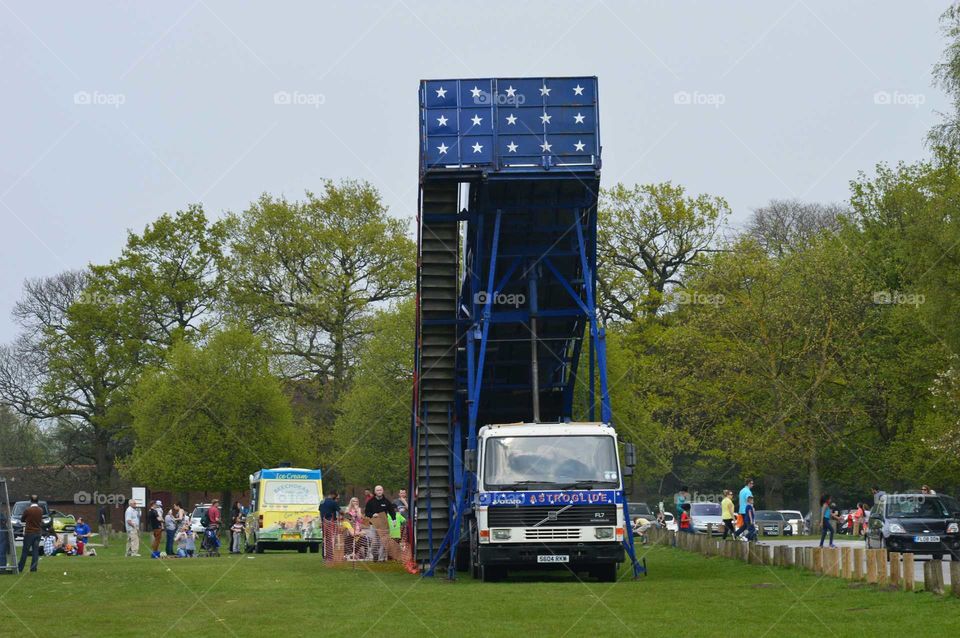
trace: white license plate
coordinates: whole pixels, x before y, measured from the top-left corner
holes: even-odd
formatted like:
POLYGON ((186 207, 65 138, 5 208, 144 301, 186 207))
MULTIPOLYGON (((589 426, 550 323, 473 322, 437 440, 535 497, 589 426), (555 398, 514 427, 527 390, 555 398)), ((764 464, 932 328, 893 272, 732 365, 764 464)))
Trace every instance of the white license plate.
POLYGON ((537 563, 569 563, 569 555, 561 555, 551 554, 549 555, 537 555, 537 563))
POLYGON ((940 543, 940 536, 914 536, 914 542, 921 543, 940 543))

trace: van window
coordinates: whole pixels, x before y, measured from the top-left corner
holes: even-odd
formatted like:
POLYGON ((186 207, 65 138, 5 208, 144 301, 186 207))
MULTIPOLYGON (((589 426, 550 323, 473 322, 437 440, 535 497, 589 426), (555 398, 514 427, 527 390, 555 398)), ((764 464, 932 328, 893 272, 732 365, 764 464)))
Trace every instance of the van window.
POLYGON ((263 506, 278 505, 303 505, 318 507, 320 502, 318 485, 316 481, 306 480, 272 480, 265 482, 262 486, 262 502, 263 506))

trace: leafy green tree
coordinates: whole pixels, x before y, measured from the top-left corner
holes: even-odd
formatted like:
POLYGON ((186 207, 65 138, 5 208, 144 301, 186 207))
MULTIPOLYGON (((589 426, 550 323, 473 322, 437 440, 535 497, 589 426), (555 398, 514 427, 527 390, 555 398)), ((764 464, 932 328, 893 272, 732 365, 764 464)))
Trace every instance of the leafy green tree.
POLYGON ((224 291, 223 250, 226 234, 223 222, 209 223, 200 205, 193 205, 182 211, 177 211, 174 215, 164 214, 147 226, 141 234, 128 233, 127 242, 120 257, 104 266, 92 266, 91 293, 112 299, 128 308, 128 314, 138 318, 142 326, 131 327, 157 348, 156 356, 162 357, 162 351, 179 338, 198 339, 208 327, 217 324, 216 306, 224 291))
POLYGON ((15 467, 39 465, 51 462, 54 458, 54 445, 52 440, 38 425, 35 421, 18 416, 14 411, 5 406, 0 405, 0 439, 3 443, 0 447, 0 466, 15 467))
POLYGON ((333 428, 331 450, 324 456, 333 460, 324 467, 334 467, 347 483, 365 485, 373 481, 395 487, 405 486, 409 477, 410 413, 413 362, 411 357, 414 328, 413 302, 407 300, 391 310, 378 313, 372 321, 373 335, 361 348, 352 384, 338 403, 339 413, 333 428))
POLYGON ((136 443, 131 455, 121 463, 121 472, 130 479, 175 491, 199 490, 228 491, 244 487, 250 473, 264 467, 274 467, 282 460, 309 464, 303 433, 294 424, 291 406, 279 380, 269 371, 269 353, 261 339, 240 328, 229 328, 213 335, 203 348, 182 340, 172 346, 163 365, 147 369, 133 392, 132 412, 136 443))
POLYGON ((348 381, 358 348, 371 332, 371 316, 382 304, 409 295, 414 288, 415 246, 406 234, 406 222, 389 216, 377 190, 367 182, 345 180, 338 183, 327 181, 321 194, 307 193, 305 201, 290 201, 265 194, 245 211, 228 219, 231 255, 229 295, 232 312, 267 337, 284 376, 291 379, 315 379, 332 386, 331 396, 334 400, 348 381))
POLYGON ((607 319, 627 321, 656 314, 667 301, 665 294, 671 286, 679 284, 684 268, 712 248, 730 212, 729 206, 723 198, 704 194, 693 196, 687 194, 683 186, 667 182, 629 187, 619 184, 602 192, 598 213, 598 284, 602 314, 607 319))

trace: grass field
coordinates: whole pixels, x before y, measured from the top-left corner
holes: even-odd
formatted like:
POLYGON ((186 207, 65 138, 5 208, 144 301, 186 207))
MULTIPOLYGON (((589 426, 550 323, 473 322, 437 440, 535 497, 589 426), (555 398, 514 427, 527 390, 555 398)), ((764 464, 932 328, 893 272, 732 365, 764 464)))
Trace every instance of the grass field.
POLYGON ((351 565, 335 568, 324 567, 317 555, 286 553, 180 560, 125 559, 119 540, 94 558, 60 556, 42 560, 39 573, 0 576, 0 636, 264 636, 342 635, 347 636, 585 636, 646 635, 719 636, 742 635, 747 624, 751 637, 770 636, 894 635, 899 637, 960 635, 960 601, 921 593, 885 592, 793 570, 752 566, 717 557, 707 558, 665 547, 642 550, 651 574, 636 582, 626 578, 615 584, 581 582, 565 572, 523 574, 511 582, 483 584, 464 576, 454 584, 441 579, 421 579, 389 566, 351 565))

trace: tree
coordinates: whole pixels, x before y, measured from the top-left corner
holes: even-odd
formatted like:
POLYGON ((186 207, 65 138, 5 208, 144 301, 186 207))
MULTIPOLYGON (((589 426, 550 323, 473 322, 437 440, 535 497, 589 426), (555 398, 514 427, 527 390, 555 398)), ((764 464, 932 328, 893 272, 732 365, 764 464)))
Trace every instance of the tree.
POLYGON ((307 192, 305 201, 290 201, 265 194, 241 214, 228 219, 232 258, 228 293, 233 311, 267 339, 280 361, 283 375, 292 379, 315 379, 332 387, 333 400, 345 386, 359 346, 371 332, 371 316, 383 304, 410 294, 414 288, 415 248, 403 221, 389 217, 377 190, 367 182, 345 181, 338 183, 326 181, 322 195, 307 192))
POLYGON ((412 350, 414 327, 413 303, 407 299, 392 310, 379 312, 372 321, 373 336, 361 347, 352 384, 338 402, 339 414, 333 426, 332 449, 324 456, 334 461, 323 465, 325 470, 335 469, 347 483, 364 485, 374 481, 387 485, 402 486, 409 480, 410 408, 413 369, 412 350))
POLYGON ((53 460, 53 447, 52 442, 38 426, 35 421, 20 417, 6 406, 0 406, 0 439, 3 443, 0 447, 0 466, 13 467, 33 466, 47 463, 53 460))
POLYGON ((201 205, 192 205, 184 211, 177 211, 174 215, 164 214, 145 228, 142 234, 128 233, 127 242, 120 257, 107 265, 92 267, 91 292, 127 306, 129 315, 138 316, 144 327, 136 329, 157 349, 157 357, 178 338, 198 339, 207 328, 215 324, 217 319, 214 309, 224 290, 223 247, 226 236, 223 222, 208 223, 201 205))
POLYGON ((136 443, 131 455, 121 462, 121 473, 130 479, 175 491, 199 490, 228 492, 246 486, 249 474, 261 468, 274 467, 282 460, 309 463, 303 435, 294 425, 291 407, 279 380, 269 371, 269 354, 262 340, 241 328, 229 328, 213 335, 203 348, 182 340, 172 346, 163 365, 147 368, 133 393, 132 412, 136 443))
POLYGON ((752 237, 773 256, 782 256, 786 253, 801 250, 809 245, 819 236, 825 233, 836 233, 841 229, 841 221, 846 217, 846 210, 840 205, 825 205, 794 200, 783 200, 773 199, 765 206, 755 209, 746 229, 746 234, 752 237))
POLYGON ((105 493, 110 492, 114 459, 125 447, 129 389, 139 374, 143 355, 142 335, 137 335, 129 328, 137 322, 125 312, 126 307, 90 292, 88 271, 70 271, 50 278, 26 281, 23 296, 12 313, 23 331, 15 343, 0 347, 0 402, 30 419, 56 419, 74 435, 67 439, 73 446, 64 451, 67 462, 92 461, 96 467, 96 488, 105 493))
POLYGON ((933 73, 934 84, 942 89, 953 101, 951 113, 941 114, 942 119, 940 123, 934 126, 928 135, 928 141, 933 147, 960 148, 960 5, 951 4, 940 17, 941 31, 948 41, 941 60, 934 68, 933 73))
POLYGON ((679 284, 683 269, 711 249, 731 209, 723 198, 702 194, 694 197, 687 195, 684 187, 666 182, 661 184, 636 185, 631 188, 618 184, 602 193, 598 214, 598 272, 599 302, 604 318, 631 321, 637 318, 656 314, 666 301, 665 294, 669 286, 679 284))

